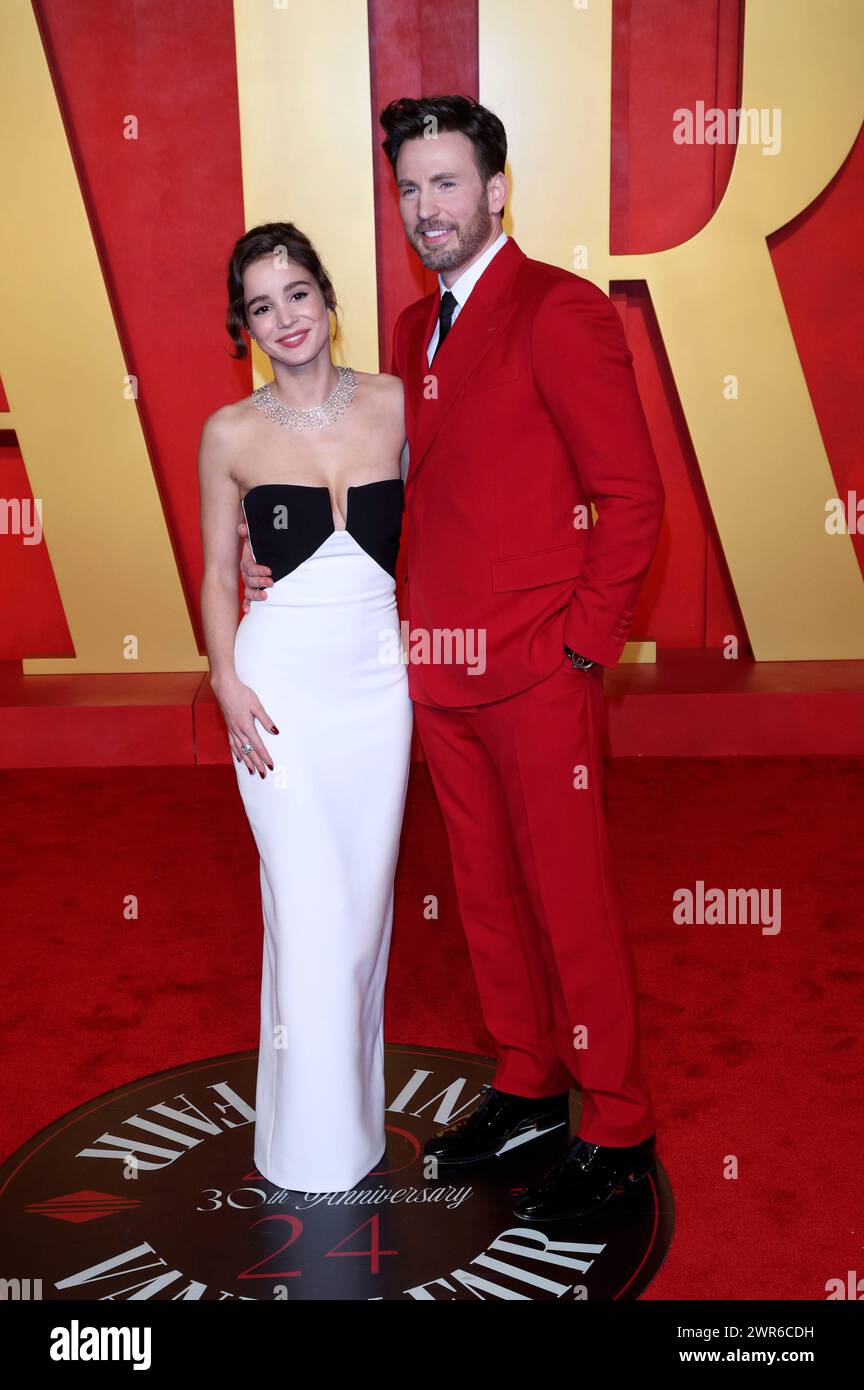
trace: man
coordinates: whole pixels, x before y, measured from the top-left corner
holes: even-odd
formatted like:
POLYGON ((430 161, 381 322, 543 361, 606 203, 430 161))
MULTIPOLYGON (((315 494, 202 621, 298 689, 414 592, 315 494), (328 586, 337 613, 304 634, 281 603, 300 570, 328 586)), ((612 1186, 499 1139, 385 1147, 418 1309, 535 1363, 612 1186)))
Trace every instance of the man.
MULTIPOLYGON (((404 382, 409 457, 404 520, 410 634, 433 659, 408 658, 409 695, 448 833, 458 899, 487 1028, 496 1043, 498 1067, 478 1106, 427 1142, 425 1152, 450 1168, 480 1165, 514 1148, 567 1134, 569 1088, 581 1087, 582 1111, 577 1134, 560 1160, 514 1206, 516 1216, 536 1223, 595 1211, 624 1180, 642 1178, 655 1164, 655 1121, 640 1067, 634 976, 602 808, 603 667, 618 662, 657 540, 665 499, 619 318, 608 297, 584 278, 528 258, 501 227, 507 191, 505 130, 495 114, 463 96, 395 100, 380 115, 407 237, 425 265, 439 273, 439 290, 404 309, 395 325, 392 369, 404 382), (459 657, 484 642, 482 662, 459 657)), ((259 571, 244 546, 247 597, 253 597, 259 571)))

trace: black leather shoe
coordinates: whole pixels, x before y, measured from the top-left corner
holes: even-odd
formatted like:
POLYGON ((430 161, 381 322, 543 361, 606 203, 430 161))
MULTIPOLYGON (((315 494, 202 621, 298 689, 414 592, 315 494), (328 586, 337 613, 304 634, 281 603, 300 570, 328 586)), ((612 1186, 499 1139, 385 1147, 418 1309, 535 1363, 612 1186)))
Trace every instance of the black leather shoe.
POLYGON ((569 1131, 569 1092, 553 1096, 538 1098, 521 1097, 497 1090, 487 1083, 483 1083, 485 1094, 473 1111, 438 1132, 424 1144, 424 1154, 448 1166, 463 1166, 502 1156, 523 1145, 540 1140, 557 1132, 565 1139, 569 1131))
POLYGON ((518 1218, 528 1221, 557 1220, 590 1214, 605 1205, 619 1186, 626 1181, 638 1182, 656 1167, 655 1135, 634 1146, 620 1147, 600 1146, 576 1137, 563 1158, 549 1169, 539 1184, 519 1198, 513 1209, 518 1218))

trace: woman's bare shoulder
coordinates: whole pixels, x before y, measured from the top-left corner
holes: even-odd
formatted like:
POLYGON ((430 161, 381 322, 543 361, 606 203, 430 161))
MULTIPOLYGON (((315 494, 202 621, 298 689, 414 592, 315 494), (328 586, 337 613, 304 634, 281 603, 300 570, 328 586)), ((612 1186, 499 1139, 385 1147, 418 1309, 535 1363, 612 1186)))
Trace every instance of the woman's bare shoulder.
POLYGON ((403 417, 404 409, 404 398, 402 381, 398 377, 385 373, 361 373, 357 373, 360 386, 366 398, 376 411, 400 421, 403 417))
POLYGON ((227 404, 212 412, 204 421, 201 433, 198 459, 199 475, 203 485, 237 483, 234 471, 235 463, 243 448, 248 443, 249 415, 256 412, 249 396, 227 404))
POLYGON ((388 371, 358 371, 357 375, 362 381, 366 381, 377 391, 401 392, 401 377, 392 377, 388 371))
POLYGON ((205 419, 203 428, 207 433, 215 438, 228 437, 243 427, 255 412, 251 394, 238 400, 222 406, 213 412, 205 419))
POLYGON ((251 416, 257 415, 250 395, 218 408, 205 419, 202 428, 200 444, 200 456, 210 470, 231 473, 238 449, 242 447, 252 423, 251 416))
POLYGON ((402 382, 400 378, 386 373, 370 373, 360 372, 355 369, 355 373, 361 385, 384 395, 402 396, 402 382))

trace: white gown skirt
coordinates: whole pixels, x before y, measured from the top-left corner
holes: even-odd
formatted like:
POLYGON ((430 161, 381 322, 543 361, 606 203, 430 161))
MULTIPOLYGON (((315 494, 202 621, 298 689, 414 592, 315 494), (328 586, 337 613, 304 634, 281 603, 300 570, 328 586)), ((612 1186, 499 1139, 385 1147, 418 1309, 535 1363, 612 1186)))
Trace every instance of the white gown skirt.
POLYGON ((255 724, 275 767, 262 778, 235 761, 238 784, 259 853, 264 933, 254 1160, 262 1175, 280 1188, 311 1192, 347 1191, 378 1165, 384 1153, 383 999, 393 916, 394 878, 409 770, 412 711, 400 646, 394 579, 345 531, 335 530, 311 557, 276 582, 239 622, 234 649, 237 677, 254 691, 279 731, 278 736, 255 724))

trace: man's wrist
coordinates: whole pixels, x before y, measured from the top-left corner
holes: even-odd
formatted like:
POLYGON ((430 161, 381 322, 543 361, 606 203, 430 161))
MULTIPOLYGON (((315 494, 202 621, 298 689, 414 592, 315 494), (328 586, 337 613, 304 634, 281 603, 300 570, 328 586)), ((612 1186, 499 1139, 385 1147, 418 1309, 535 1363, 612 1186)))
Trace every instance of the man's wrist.
POLYGON ((564 648, 565 651, 575 669, 587 670, 592 668, 596 664, 594 660, 583 656, 576 652, 565 643, 564 648))

